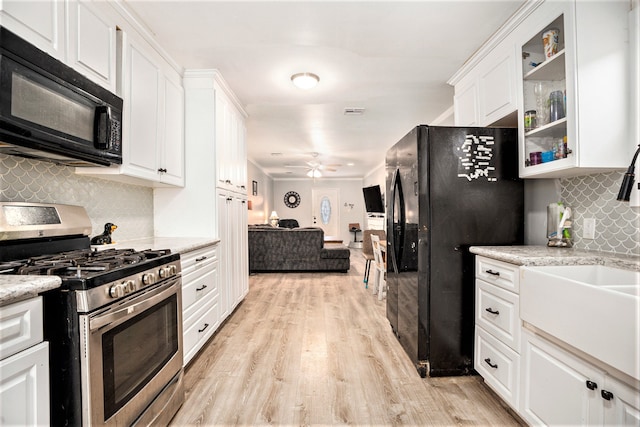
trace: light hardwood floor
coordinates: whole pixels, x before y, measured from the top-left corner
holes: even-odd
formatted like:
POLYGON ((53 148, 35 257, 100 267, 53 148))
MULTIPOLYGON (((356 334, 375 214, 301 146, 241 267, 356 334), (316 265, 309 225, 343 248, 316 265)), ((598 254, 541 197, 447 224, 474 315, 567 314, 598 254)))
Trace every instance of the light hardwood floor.
POLYGON ((519 425, 479 377, 421 378, 393 334, 385 315, 385 301, 378 301, 362 283, 364 264, 360 250, 352 249, 350 273, 276 273, 251 275, 249 295, 185 371, 186 401, 172 421, 172 425, 292 425, 427 426, 472 425, 519 425))

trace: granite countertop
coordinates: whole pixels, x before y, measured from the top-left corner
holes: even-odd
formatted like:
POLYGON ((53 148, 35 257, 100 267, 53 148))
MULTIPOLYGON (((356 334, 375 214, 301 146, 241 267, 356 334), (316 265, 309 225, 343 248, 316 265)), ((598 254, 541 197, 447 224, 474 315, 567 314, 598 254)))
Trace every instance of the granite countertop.
POLYGON ((221 240, 212 238, 182 237, 152 237, 123 241, 118 241, 114 244, 109 245, 91 246, 100 250, 113 248, 118 249, 133 249, 138 251, 148 249, 169 249, 174 253, 176 252, 183 253, 199 249, 208 246, 218 244, 221 240))
POLYGON ((479 255, 517 265, 531 266, 554 265, 592 265, 597 264, 633 270, 640 271, 640 256, 629 255, 606 252, 583 250, 572 248, 555 248, 544 246, 472 246, 469 252, 479 255))
POLYGON ((17 302, 38 296, 40 293, 60 287, 61 283, 61 279, 57 276, 14 275, 0 275, 0 306, 17 302))
MULTIPOLYGON (((34 297, 48 290, 60 287, 61 283, 61 279, 56 276, 18 275, 0 275, 0 306, 13 303, 22 300, 34 297)), ((111 245, 95 246, 100 250, 113 248, 118 249, 126 249, 131 248, 136 250, 155 249, 170 249, 173 253, 177 252, 182 253, 188 252, 219 243, 219 239, 207 238, 165 237, 153 237, 148 238, 117 242, 111 245)))

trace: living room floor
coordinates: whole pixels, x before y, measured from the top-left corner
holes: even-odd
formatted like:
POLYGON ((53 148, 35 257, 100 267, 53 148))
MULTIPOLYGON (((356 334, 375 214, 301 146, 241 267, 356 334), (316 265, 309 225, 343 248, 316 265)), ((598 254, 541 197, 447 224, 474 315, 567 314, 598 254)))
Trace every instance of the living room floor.
POLYGON ((265 273, 250 275, 250 293, 185 371, 186 401, 172 421, 174 426, 195 425, 377 425, 447 426, 452 425, 516 425, 520 424, 485 385, 479 376, 422 379, 393 334, 385 315, 385 301, 379 301, 363 283, 364 261, 360 249, 351 249, 351 270, 347 273, 265 273))

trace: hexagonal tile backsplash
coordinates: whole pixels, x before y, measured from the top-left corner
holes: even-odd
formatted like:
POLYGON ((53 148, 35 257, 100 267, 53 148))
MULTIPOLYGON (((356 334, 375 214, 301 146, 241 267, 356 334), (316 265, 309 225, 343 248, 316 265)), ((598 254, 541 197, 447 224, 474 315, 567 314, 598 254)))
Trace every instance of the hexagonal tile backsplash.
POLYGON ((45 203, 57 203, 84 206, 91 220, 93 231, 92 236, 101 233, 106 222, 111 222, 119 226, 113 235, 114 240, 128 240, 153 236, 153 192, 151 188, 114 182, 75 174, 73 168, 14 156, 0 155, 0 201, 21 201, 45 203))
MULTIPOLYGON (((93 235, 100 233, 105 222, 113 222, 119 226, 113 238, 117 240, 127 240, 153 236, 153 189, 145 187, 125 184, 73 174, 73 168, 12 156, 0 155, 0 200, 13 201, 52 202, 84 206, 92 220, 93 235)), ((576 248, 640 255, 640 208, 629 208, 628 203, 615 201, 623 172, 612 172, 565 179, 560 179, 561 199, 574 210, 574 240, 576 248), (594 218, 596 222, 596 235, 594 240, 582 239, 584 218, 594 218)))

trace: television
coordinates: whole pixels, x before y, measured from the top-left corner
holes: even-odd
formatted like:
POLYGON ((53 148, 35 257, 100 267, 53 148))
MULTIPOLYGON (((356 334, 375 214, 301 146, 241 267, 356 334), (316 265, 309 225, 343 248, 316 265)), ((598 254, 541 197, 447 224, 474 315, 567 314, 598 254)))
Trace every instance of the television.
POLYGON ((372 186, 363 188, 363 192, 365 203, 366 213, 384 213, 384 202, 383 202, 381 190, 379 185, 372 186))

